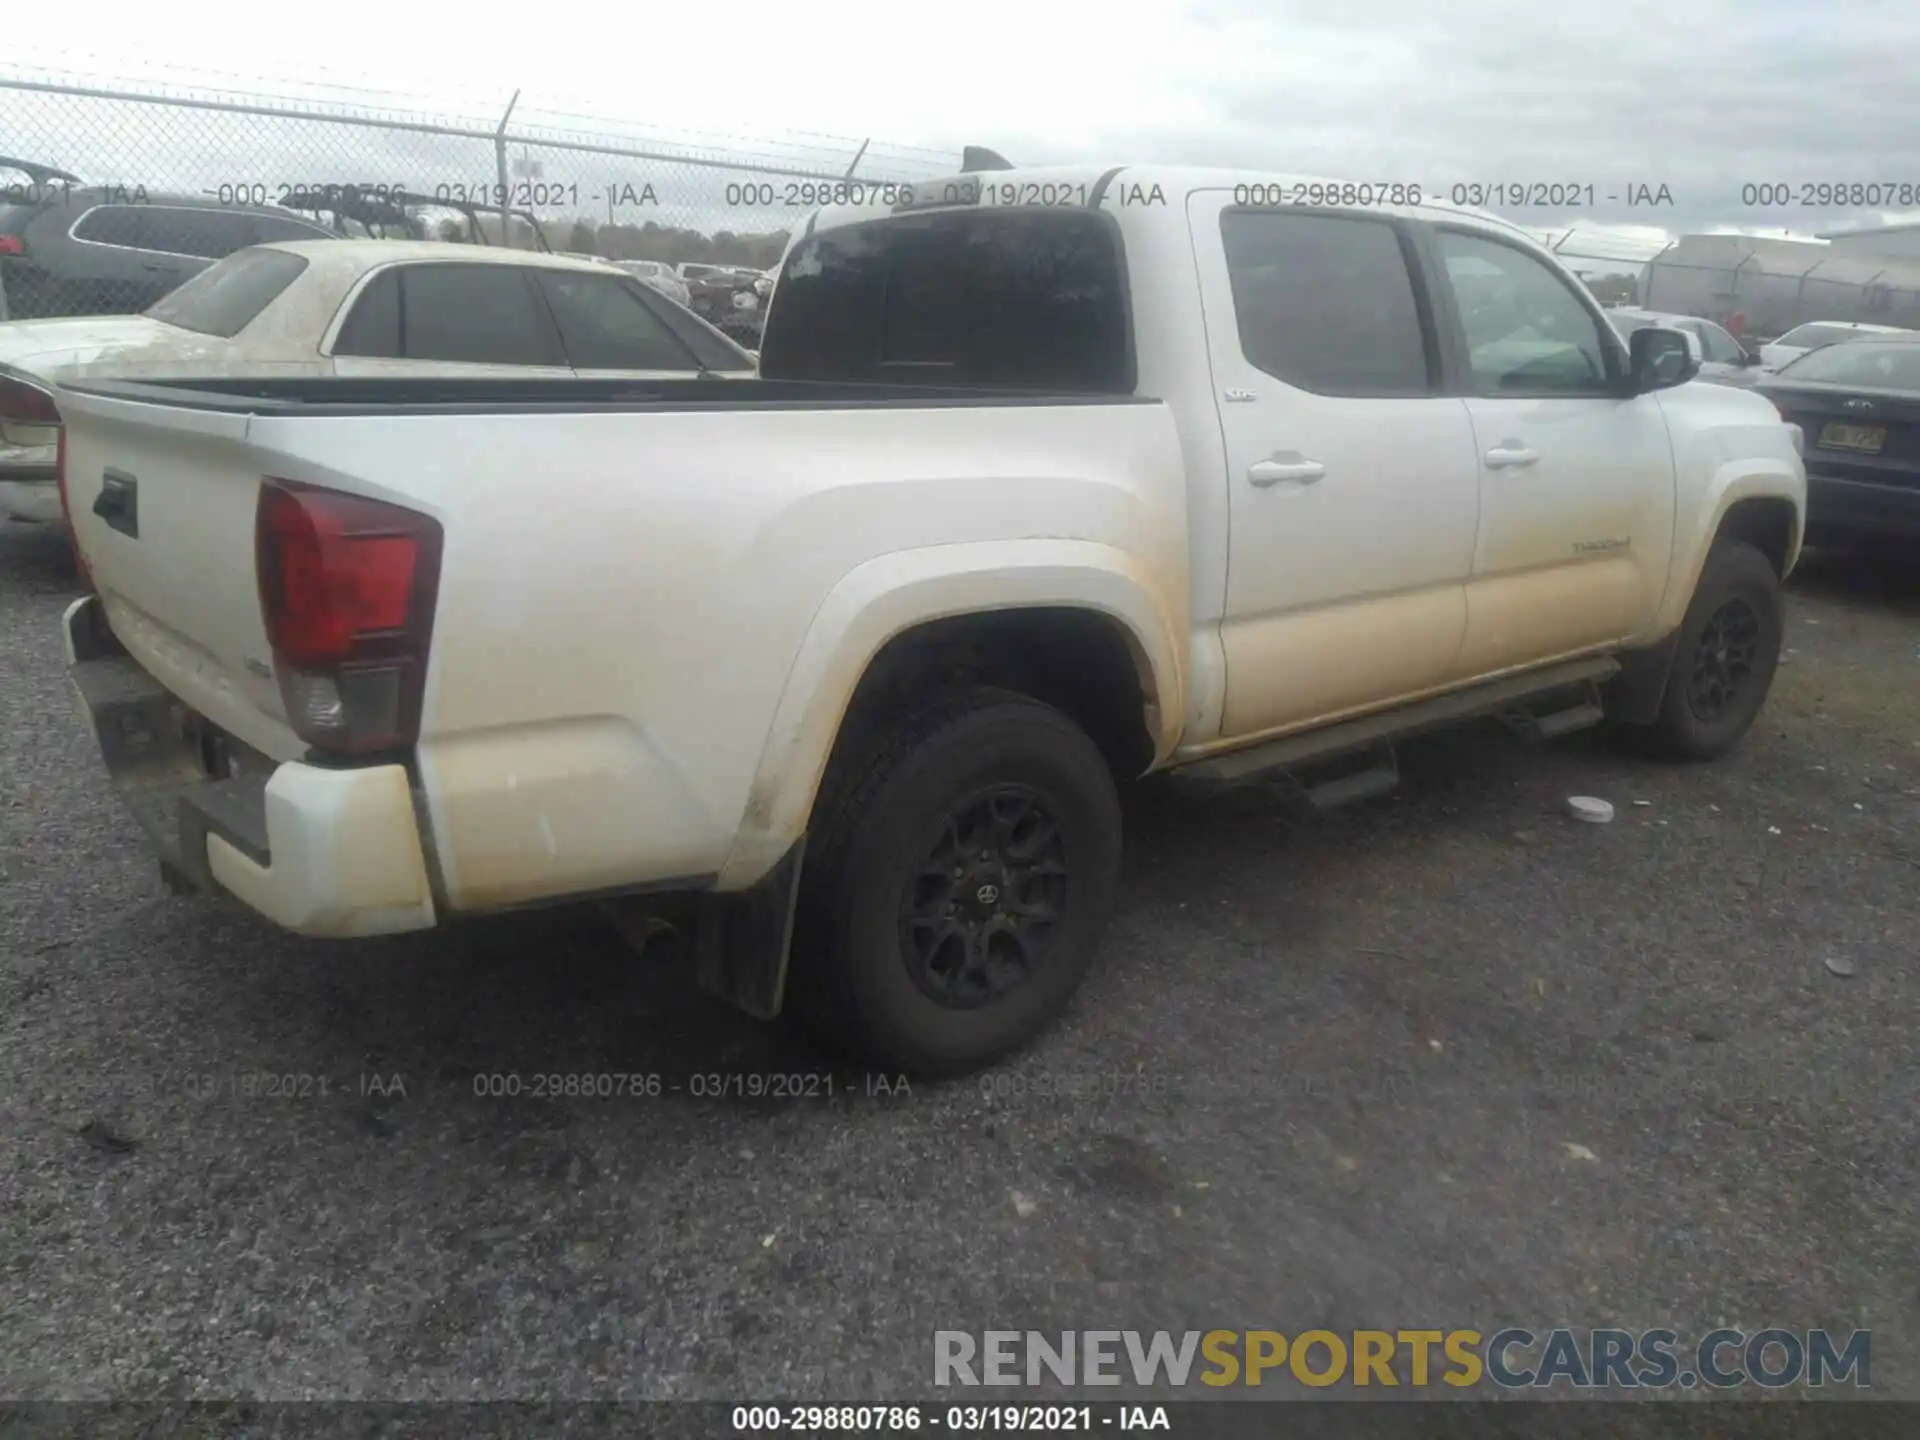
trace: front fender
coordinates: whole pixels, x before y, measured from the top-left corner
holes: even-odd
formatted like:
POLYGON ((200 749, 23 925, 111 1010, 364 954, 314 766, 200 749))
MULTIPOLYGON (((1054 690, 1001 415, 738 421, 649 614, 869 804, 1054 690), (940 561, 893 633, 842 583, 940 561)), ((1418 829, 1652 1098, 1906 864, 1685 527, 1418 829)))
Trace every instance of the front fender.
POLYGON ((866 562, 844 576, 821 603, 793 662, 749 790, 736 840, 714 888, 731 891, 749 886, 771 869, 802 835, 842 719, 869 664, 889 641, 919 624, 973 613, 1044 606, 1076 606, 1110 616, 1128 631, 1141 675, 1158 762, 1174 750, 1184 712, 1184 577, 1155 577, 1137 558, 1111 546, 1078 540, 1027 539, 943 545, 903 551, 866 562))
POLYGON ((1656 621, 1643 638, 1653 641, 1674 631, 1684 619, 1709 551, 1729 511, 1742 502, 1754 499, 1785 500, 1795 512, 1783 573, 1790 573, 1796 564, 1804 532, 1806 489, 1804 466, 1785 440, 1780 453, 1727 458, 1714 466, 1706 484, 1682 490, 1676 510, 1676 531, 1673 566, 1656 621))

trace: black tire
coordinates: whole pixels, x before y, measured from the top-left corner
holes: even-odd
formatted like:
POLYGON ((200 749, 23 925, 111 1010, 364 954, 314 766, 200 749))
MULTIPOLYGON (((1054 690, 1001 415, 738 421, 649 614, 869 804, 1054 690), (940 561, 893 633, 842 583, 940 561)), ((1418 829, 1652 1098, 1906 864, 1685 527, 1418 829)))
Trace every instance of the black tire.
POLYGON ((1768 695, 1777 667, 1783 635, 1783 585, 1769 560, 1750 543, 1722 539, 1711 549, 1680 630, 1658 716, 1642 733, 1652 752, 1674 759, 1693 761, 1715 759, 1731 751, 1747 733, 1768 695))
POLYGON ((830 768, 808 844, 797 911, 789 998, 800 1019, 864 1062, 914 1076, 951 1076, 977 1069, 1029 1041, 1060 1014, 1086 974, 1114 904, 1121 847, 1121 815, 1113 778, 1099 749, 1060 711, 1013 692, 974 685, 939 699, 891 724, 848 736, 830 768), (969 838, 961 879, 950 878, 951 849, 969 838))

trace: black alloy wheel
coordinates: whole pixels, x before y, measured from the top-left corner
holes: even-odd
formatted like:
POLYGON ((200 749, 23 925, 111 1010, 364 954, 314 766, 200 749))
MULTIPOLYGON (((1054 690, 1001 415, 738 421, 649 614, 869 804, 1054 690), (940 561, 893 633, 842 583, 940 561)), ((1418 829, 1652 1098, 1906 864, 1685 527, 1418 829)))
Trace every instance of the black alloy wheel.
POLYGON ((1689 761, 1711 760, 1732 751, 1752 727, 1772 686, 1781 649, 1784 621, 1783 582, 1772 561, 1750 543, 1723 537, 1711 546, 1685 617, 1676 632, 1659 709, 1650 722, 1629 727, 1624 734, 1653 754, 1689 761))
POLYGON ((1099 747, 1064 713, 1023 694, 981 685, 960 685, 897 711, 873 711, 850 726, 829 766, 808 832, 786 994, 796 1014, 824 1038, 870 1065, 917 1076, 950 1076, 978 1069, 1033 1039, 1063 1011, 1088 970, 1117 897, 1122 818, 1113 775, 1099 747))
POLYGON ((996 1001, 1036 974, 1045 961, 1048 944, 1064 916, 1070 875, 1065 837, 1041 796, 1028 785, 1006 784, 973 794, 955 806, 901 900, 902 952, 917 986, 938 1004, 965 1009, 996 1001))
POLYGON ((1714 612, 1696 639, 1688 681, 1688 702, 1695 715, 1706 724, 1718 724, 1743 696, 1744 689, 1754 679, 1761 634, 1761 618, 1747 599, 1735 595, 1714 612))

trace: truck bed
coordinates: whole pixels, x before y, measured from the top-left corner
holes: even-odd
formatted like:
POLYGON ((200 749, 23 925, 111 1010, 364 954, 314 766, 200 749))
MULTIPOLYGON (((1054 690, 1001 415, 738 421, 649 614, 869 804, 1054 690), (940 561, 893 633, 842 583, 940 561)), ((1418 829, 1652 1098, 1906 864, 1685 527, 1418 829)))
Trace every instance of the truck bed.
POLYGON ((449 910, 467 912, 722 870, 741 836, 773 831, 765 805, 748 806, 757 773, 785 776, 814 762, 780 760, 813 713, 785 718, 782 706, 846 683, 895 626, 925 617, 912 608, 1053 603, 1068 578, 1096 569, 1114 594, 1155 594, 1138 626, 1171 654, 1185 628, 1185 472, 1170 410, 1142 397, 791 381, 323 378, 98 380, 60 387, 69 510, 108 625, 135 662, 186 709, 273 764, 307 764, 307 747, 292 725, 261 611, 255 516, 264 485, 310 487, 400 507, 432 519, 443 535, 417 740, 409 757, 449 910))

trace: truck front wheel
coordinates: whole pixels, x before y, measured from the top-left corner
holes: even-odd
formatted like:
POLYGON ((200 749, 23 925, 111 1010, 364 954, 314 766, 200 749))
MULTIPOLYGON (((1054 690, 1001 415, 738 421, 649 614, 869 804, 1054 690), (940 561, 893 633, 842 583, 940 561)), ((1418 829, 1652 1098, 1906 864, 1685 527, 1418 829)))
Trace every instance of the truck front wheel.
POLYGON ((983 1066, 1032 1038, 1063 1010, 1088 969, 1115 900, 1121 845, 1121 816, 1113 779, 1100 750, 1064 713, 1014 692, 974 685, 849 742, 850 754, 836 757, 810 839, 796 918, 790 995, 800 1015, 870 1063, 917 1075, 955 1075, 983 1066))
POLYGON ((1645 736, 1658 753, 1684 760, 1715 759, 1734 748, 1750 728, 1768 694, 1777 667, 1783 635, 1783 585, 1769 560, 1756 547, 1741 541, 1721 540, 1712 547, 1680 631, 1660 710, 1645 736))

